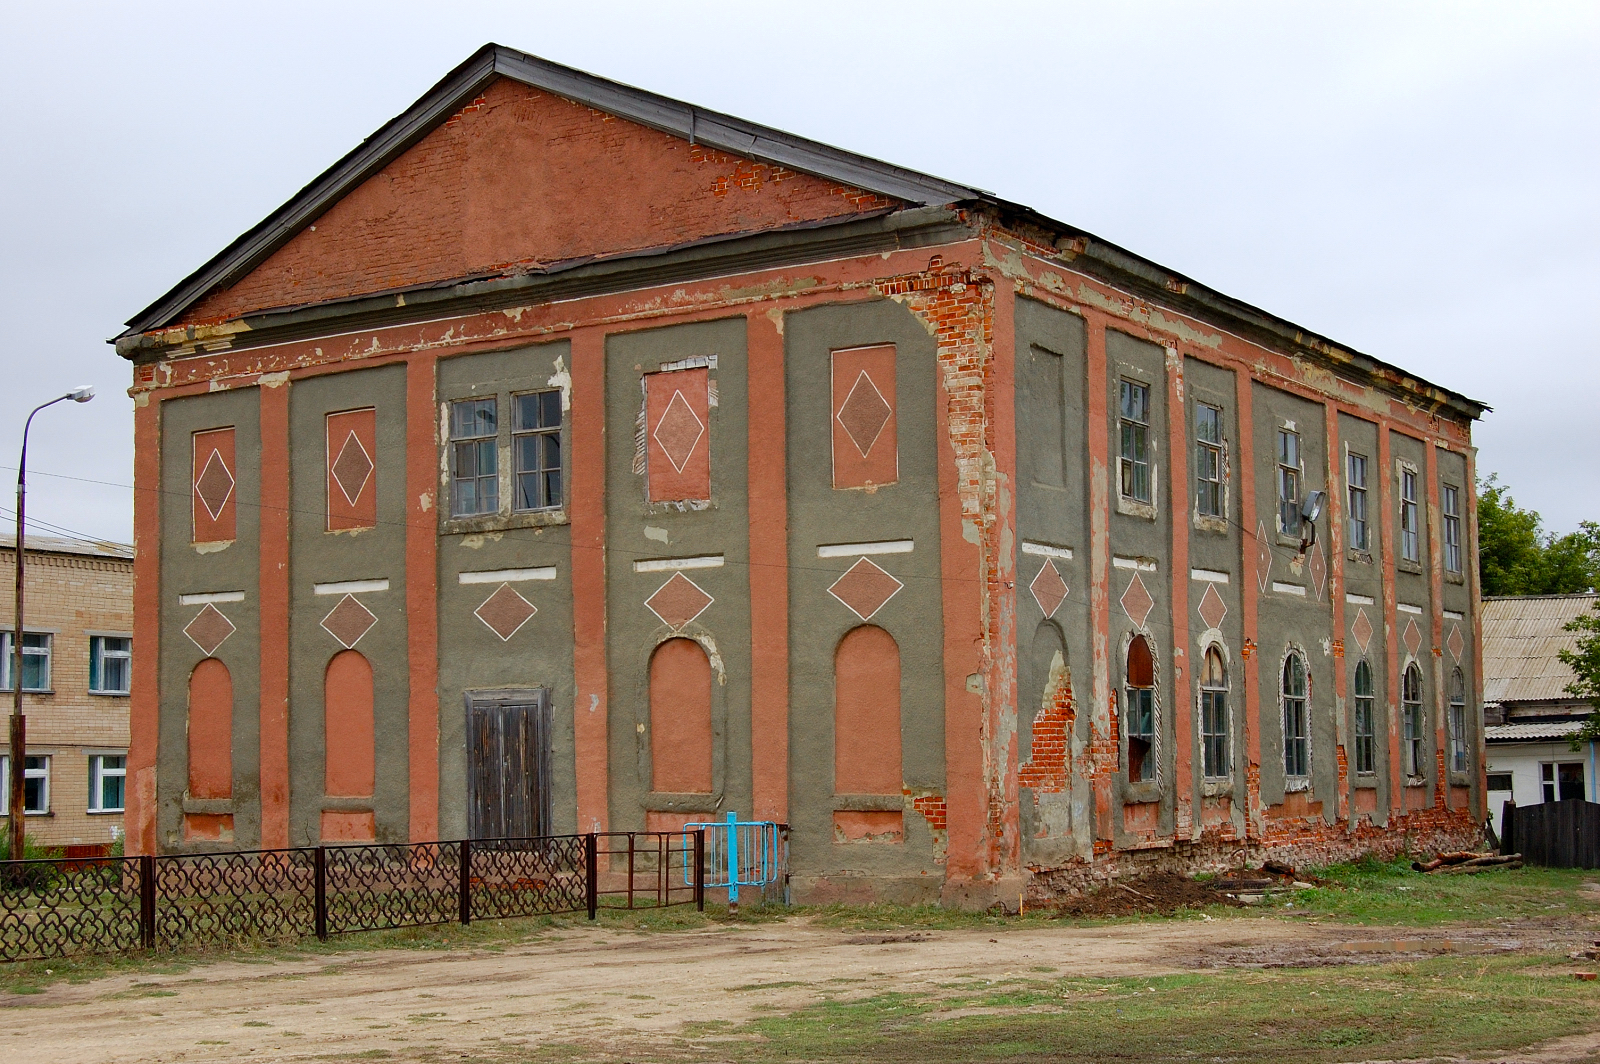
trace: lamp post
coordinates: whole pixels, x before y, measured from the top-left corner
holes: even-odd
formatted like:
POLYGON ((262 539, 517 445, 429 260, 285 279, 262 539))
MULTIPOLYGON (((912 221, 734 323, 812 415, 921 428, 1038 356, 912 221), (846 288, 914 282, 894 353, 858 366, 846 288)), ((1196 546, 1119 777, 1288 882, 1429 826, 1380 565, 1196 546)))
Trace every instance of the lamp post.
POLYGON ((11 859, 19 861, 23 857, 25 833, 26 730, 23 703, 25 488, 27 437, 33 416, 45 408, 66 400, 83 403, 95 397, 92 386, 81 386, 38 406, 26 418, 19 461, 16 512, 15 569, 15 591, 12 659, 14 700, 9 733, 10 768, 9 779, 9 838, 11 859))

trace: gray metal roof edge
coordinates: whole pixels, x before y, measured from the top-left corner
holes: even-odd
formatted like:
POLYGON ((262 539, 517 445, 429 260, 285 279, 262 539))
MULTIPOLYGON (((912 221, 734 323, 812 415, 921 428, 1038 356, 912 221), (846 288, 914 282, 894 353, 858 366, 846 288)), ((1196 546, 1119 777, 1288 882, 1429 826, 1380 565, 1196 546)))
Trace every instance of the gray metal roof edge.
POLYGON ((215 287, 231 283, 252 269, 359 184, 393 160, 471 100, 495 77, 504 76, 695 142, 923 205, 984 197, 985 192, 616 82, 491 43, 455 68, 412 105, 358 145, 273 212, 128 321, 118 338, 162 327, 215 287))

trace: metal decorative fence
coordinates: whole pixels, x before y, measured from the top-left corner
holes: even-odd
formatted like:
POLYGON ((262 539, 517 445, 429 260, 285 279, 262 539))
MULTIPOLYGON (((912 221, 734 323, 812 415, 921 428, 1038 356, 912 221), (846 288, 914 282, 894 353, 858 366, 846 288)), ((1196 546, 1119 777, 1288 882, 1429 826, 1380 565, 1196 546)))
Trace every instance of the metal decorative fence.
POLYGON ((620 833, 388 845, 380 844, 119 858, 0 861, 0 962, 152 949, 169 950, 228 947, 451 922, 584 912, 593 919, 601 907, 648 908, 690 904, 703 908, 707 866, 704 831, 620 833))

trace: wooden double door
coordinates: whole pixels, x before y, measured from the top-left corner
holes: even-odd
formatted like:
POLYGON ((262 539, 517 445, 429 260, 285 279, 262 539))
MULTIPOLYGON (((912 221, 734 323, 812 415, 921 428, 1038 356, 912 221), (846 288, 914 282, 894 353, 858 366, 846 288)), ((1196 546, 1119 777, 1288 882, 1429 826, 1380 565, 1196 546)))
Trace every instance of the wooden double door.
POLYGON ((551 705, 549 688, 535 688, 469 692, 466 699, 468 783, 468 833, 472 839, 514 839, 545 835, 551 832, 551 705))

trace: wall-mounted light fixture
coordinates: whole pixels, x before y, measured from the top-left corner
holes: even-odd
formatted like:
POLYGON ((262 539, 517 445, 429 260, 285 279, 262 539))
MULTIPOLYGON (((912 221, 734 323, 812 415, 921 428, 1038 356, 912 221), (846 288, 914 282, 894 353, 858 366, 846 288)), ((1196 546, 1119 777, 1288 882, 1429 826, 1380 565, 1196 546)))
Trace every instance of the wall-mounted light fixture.
POLYGON ((1316 490, 1309 493, 1301 505, 1301 537, 1300 552, 1302 556, 1316 541, 1316 523, 1325 505, 1327 496, 1325 491, 1316 490))

